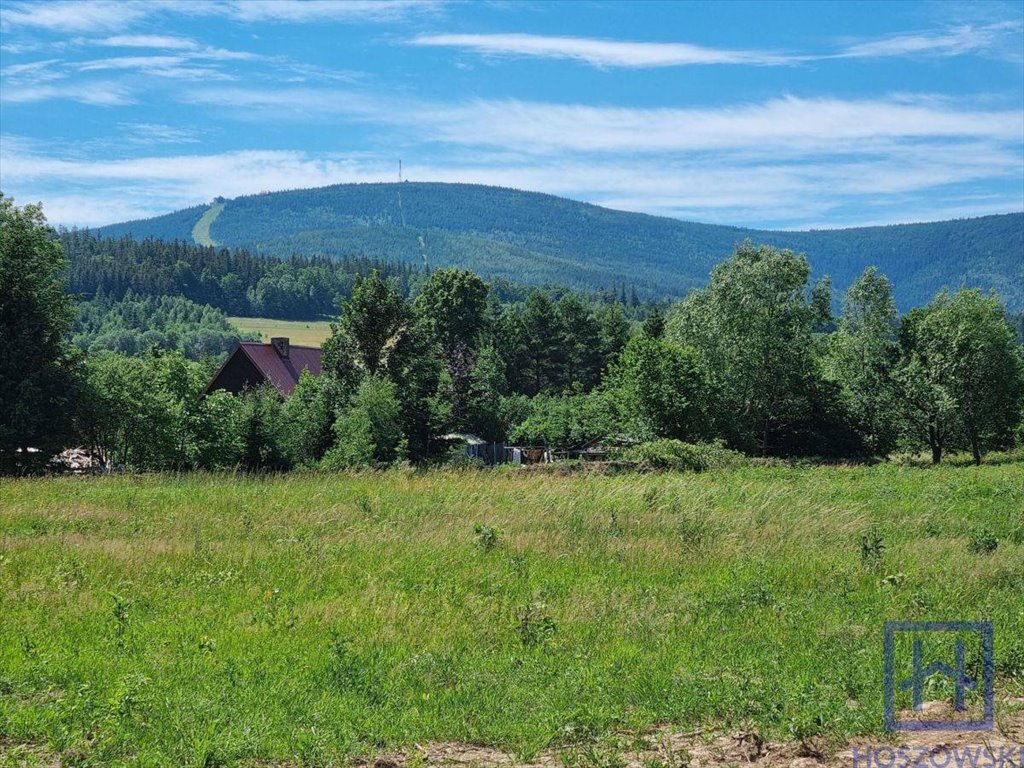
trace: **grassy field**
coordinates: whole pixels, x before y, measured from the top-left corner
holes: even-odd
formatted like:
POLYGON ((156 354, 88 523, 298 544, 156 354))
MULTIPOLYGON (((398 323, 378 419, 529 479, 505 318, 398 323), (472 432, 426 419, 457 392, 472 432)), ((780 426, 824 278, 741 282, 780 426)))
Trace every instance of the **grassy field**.
POLYGON ((229 321, 242 332, 256 332, 260 333, 264 341, 269 341, 270 337, 281 336, 289 337, 292 344, 314 346, 321 346, 330 334, 330 323, 326 321, 290 321, 267 318, 235 317, 228 317, 229 321))
POLYGON ((18 480, 0 483, 0 743, 41 745, 79 765, 325 764, 436 740, 500 746, 527 758, 542 749, 587 743, 612 731, 642 732, 655 724, 742 726, 770 738, 835 740, 882 730, 882 632, 885 619, 991 619, 995 624, 997 687, 1000 696, 1020 695, 1024 664, 1024 463, 974 468, 745 468, 694 475, 552 475, 523 472, 411 473, 256 477, 203 475, 18 480))

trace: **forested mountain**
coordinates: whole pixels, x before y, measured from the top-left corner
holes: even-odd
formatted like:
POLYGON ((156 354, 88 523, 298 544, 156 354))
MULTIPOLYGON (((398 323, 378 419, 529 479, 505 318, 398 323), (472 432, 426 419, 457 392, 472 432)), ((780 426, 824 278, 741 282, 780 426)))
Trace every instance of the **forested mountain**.
MULTIPOLYGON (((138 241, 128 236, 100 238, 84 230, 63 230, 59 235, 67 259, 66 276, 70 293, 88 302, 99 296, 117 301, 131 294, 137 297, 181 297, 235 316, 256 316, 298 320, 319 319, 337 314, 337 300, 349 298, 355 281, 375 271, 392 283, 404 298, 412 298, 431 272, 415 264, 360 257, 332 259, 322 256, 285 258, 255 254, 247 250, 191 244, 180 240, 167 241, 152 239, 138 241)), ((634 285, 621 284, 615 291, 590 291, 582 297, 594 304, 619 303, 634 320, 645 317, 655 302, 641 301, 634 285)), ((533 288, 499 277, 490 279, 489 295, 498 302, 522 303, 533 288)), ((564 285, 546 285, 541 287, 555 301, 570 290, 564 285)))
POLYGON ((137 241, 129 237, 98 238, 85 231, 63 231, 60 236, 68 261, 67 272, 68 288, 71 293, 88 301, 99 295, 117 300, 129 294, 153 297, 174 296, 217 308, 228 314, 243 316, 264 316, 285 319, 314 319, 336 313, 336 298, 348 295, 356 278, 375 270, 393 281, 405 296, 416 282, 423 279, 423 270, 412 265, 364 258, 347 258, 332 260, 322 257, 281 259, 276 257, 255 255, 246 250, 194 245, 186 242, 151 239, 137 241))
MULTIPOLYGON (((944 286, 995 288, 1011 308, 1024 309, 1024 214, 1010 214, 932 223, 800 232, 764 231, 698 223, 612 210, 549 195, 480 185, 405 182, 344 185, 261 194, 226 201, 209 228, 209 235, 217 245, 247 248, 260 254, 332 258, 360 256, 434 267, 456 265, 472 269, 489 278, 502 277, 530 284, 551 283, 592 290, 635 284, 642 296, 677 297, 706 282, 711 267, 745 239, 807 253, 816 275, 830 274, 837 288, 843 290, 867 265, 876 265, 896 285, 896 302, 902 310, 927 302, 944 286)), ((193 240, 193 228, 208 208, 200 206, 159 217, 102 227, 100 235, 193 240)))

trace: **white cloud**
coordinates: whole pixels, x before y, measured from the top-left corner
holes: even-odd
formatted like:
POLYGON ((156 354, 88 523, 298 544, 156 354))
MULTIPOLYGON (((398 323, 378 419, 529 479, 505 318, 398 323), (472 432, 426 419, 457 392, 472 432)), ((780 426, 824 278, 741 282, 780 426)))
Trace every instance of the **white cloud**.
POLYGON ((0 26, 7 28, 17 26, 34 27, 52 31, 75 32, 121 28, 144 17, 148 12, 146 5, 138 2, 109 0, 92 0, 86 3, 75 0, 54 0, 50 2, 13 2, 0 9, 0 26))
POLYGON ((504 34, 457 34, 423 35, 411 39, 408 43, 418 46, 454 47, 491 56, 528 56, 579 61, 599 67, 617 67, 640 68, 715 64, 773 66, 800 62, 802 58, 778 53, 710 48, 686 43, 642 42, 559 36, 508 33, 504 34))
POLYGON ((702 65, 738 65, 767 66, 788 65, 832 59, 861 59, 916 56, 954 56, 985 51, 1008 40, 1014 41, 1018 49, 1021 24, 1017 20, 979 26, 963 25, 941 30, 910 33, 871 40, 851 42, 836 52, 787 52, 714 48, 681 42, 632 41, 521 33, 420 35, 407 41, 409 45, 456 48, 492 57, 509 56, 572 60, 603 68, 645 68, 702 65))
POLYGON ((157 77, 191 80, 229 80, 233 77, 212 67, 190 65, 193 57, 185 56, 153 55, 155 56, 134 56, 116 57, 78 62, 72 65, 81 72, 112 70, 126 70, 134 73, 157 77))
POLYGON ((707 152, 721 150, 746 150, 762 155, 891 151, 893 142, 926 139, 982 139, 1019 145, 1024 128, 1024 116, 1019 109, 979 109, 936 98, 907 96, 857 100, 786 97, 715 108, 632 108, 508 100, 481 100, 452 104, 387 99, 349 91, 308 88, 265 90, 238 88, 201 88, 189 93, 189 99, 213 106, 243 108, 245 119, 260 119, 272 113, 278 119, 344 118, 417 130, 422 138, 456 145, 501 148, 518 154, 537 155, 567 152, 624 153, 707 152))
POLYGON ((127 132, 126 138, 130 143, 147 145, 160 144, 187 144, 196 143, 200 141, 198 132, 190 128, 175 127, 159 123, 122 123, 121 127, 127 132))
POLYGON ((443 0, 88 0, 51 0, 47 2, 10 2, 0 12, 0 24, 5 29, 16 27, 31 27, 56 32, 76 32, 120 30, 139 20, 164 13, 206 16, 221 16, 244 22, 310 23, 321 22, 388 22, 416 13, 435 11, 443 5, 443 0))
POLYGON ((57 65, 61 64, 59 59, 49 59, 32 62, 7 66, 0 70, 0 76, 6 79, 10 83, 41 83, 61 79, 65 77, 63 73, 57 70, 57 65))
POLYGON ((1021 28, 1020 22, 1009 21, 980 26, 962 25, 939 31, 920 32, 898 35, 851 44, 833 57, 840 58, 876 58, 932 55, 930 56, 954 56, 987 50, 1009 34, 1019 44, 1021 28))
POLYGON ((177 50, 196 50, 200 45, 194 40, 182 37, 162 35, 116 35, 102 39, 93 41, 83 41, 107 47, 150 48, 177 50))
POLYGON ((2 90, 2 104, 31 103, 58 99, 77 102, 88 105, 105 107, 125 105, 134 103, 134 99, 130 92, 120 84, 107 81, 57 85, 37 84, 18 86, 9 86, 5 84, 2 90))
MULTIPOLYGON (((900 209, 927 211, 925 192, 984 178, 1005 178, 1021 165, 1019 155, 980 145, 954 146, 941 144, 884 157, 829 157, 800 162, 752 161, 746 157, 604 158, 568 155, 538 159, 464 153, 439 161, 405 161, 406 177, 421 180, 493 184, 568 196, 608 206, 721 223, 774 223, 787 226, 832 220, 853 201, 860 208, 887 210, 890 218, 900 218, 900 209)), ((3 141, 3 187, 17 197, 40 198, 62 213, 50 212, 52 220, 67 224, 94 225, 130 218, 127 211, 164 212, 206 201, 219 194, 231 197, 263 191, 350 182, 391 181, 394 175, 393 157, 361 153, 314 155, 306 152, 269 150, 139 157, 119 160, 89 160, 44 151, 38 144, 3 141), (103 201, 99 207, 84 206, 71 216, 72 202, 88 200, 82 189, 93 189, 103 201), (110 215, 120 207, 125 215, 110 215)), ((979 203, 972 209, 979 213, 1024 208, 1024 197, 1011 195, 988 204, 979 203)), ((958 205, 954 198, 942 210, 958 205)))
POLYGON ((261 21, 298 23, 324 21, 389 21, 404 17, 412 13, 435 11, 444 4, 441 0, 230 0, 232 1, 200 4, 188 2, 179 4, 179 9, 187 13, 208 13, 228 16, 244 22, 257 22, 261 21))

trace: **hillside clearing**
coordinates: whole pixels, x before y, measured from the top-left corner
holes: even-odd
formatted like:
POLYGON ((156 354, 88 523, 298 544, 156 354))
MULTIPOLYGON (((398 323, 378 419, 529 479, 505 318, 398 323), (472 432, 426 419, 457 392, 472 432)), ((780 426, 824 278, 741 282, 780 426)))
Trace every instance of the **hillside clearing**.
POLYGON ((315 346, 321 346, 331 334, 330 321, 292 321, 269 318, 237 317, 228 317, 229 322, 244 333, 248 332, 259 333, 263 342, 267 342, 273 337, 283 336, 289 338, 292 344, 315 346))
POLYGON ((207 209, 193 227, 192 233, 192 237, 195 243, 204 246, 214 246, 217 244, 213 240, 210 233, 211 225, 224 209, 224 203, 214 203, 207 209))
POLYGON ((882 630, 885 619, 991 619, 995 625, 998 693, 1020 696, 1024 660, 1024 464, 923 470, 892 467, 787 469, 748 468, 695 475, 559 476, 505 471, 272 476, 162 475, 8 481, 0 486, 0 591, 6 632, 0 633, 0 731, 7 742, 41 744, 107 764, 229 764, 252 759, 325 763, 436 742, 490 745, 527 760, 551 749, 584 748, 612 733, 642 733, 661 723, 687 730, 709 722, 742 727, 764 739, 834 742, 881 731, 882 630), (993 552, 971 546, 981 530, 999 542, 993 552))

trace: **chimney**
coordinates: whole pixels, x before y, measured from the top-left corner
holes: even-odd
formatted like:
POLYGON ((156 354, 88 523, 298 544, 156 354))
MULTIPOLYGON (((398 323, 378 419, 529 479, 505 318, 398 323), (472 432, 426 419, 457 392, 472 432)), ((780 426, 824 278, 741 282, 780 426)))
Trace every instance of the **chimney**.
POLYGON ((271 342, 278 354, 283 359, 289 359, 289 337, 271 337, 271 342))

